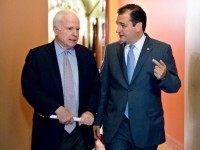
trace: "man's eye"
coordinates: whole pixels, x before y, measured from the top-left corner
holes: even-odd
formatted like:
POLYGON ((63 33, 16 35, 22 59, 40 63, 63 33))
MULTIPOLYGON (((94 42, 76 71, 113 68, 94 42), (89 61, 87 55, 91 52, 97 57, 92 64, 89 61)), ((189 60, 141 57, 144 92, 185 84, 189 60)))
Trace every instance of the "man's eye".
POLYGON ((125 29, 126 25, 121 25, 123 29, 124 27, 125 29))
POLYGON ((71 30, 70 31, 74 29, 72 27, 68 27, 70 28, 67 28, 67 30, 71 30))

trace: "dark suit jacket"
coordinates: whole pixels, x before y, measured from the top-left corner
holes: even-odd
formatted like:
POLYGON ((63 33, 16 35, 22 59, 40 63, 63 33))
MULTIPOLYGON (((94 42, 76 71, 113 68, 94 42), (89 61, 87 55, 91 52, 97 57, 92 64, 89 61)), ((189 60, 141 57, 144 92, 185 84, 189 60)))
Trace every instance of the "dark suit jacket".
POLYGON ((111 44, 107 46, 106 51, 105 58, 103 66, 100 77, 101 79, 101 87, 102 85, 100 105, 98 110, 98 114, 96 120, 97 125, 103 125, 105 142, 109 143, 116 132, 117 131, 122 120, 127 102, 128 100, 129 106, 129 116, 132 136, 136 146, 141 147, 156 145, 165 141, 164 126, 163 110, 161 100, 161 90, 170 93, 177 92, 181 85, 177 72, 174 59, 172 55, 172 51, 170 45, 150 38, 147 34, 146 39, 142 49, 141 53, 137 62, 135 70, 132 79, 131 83, 129 86, 127 77, 125 60, 124 55, 124 49, 123 45, 117 42, 111 44), (167 73, 164 80, 158 80, 154 75, 153 71, 155 66, 151 59, 162 60, 166 63, 167 69, 167 73))
MULTIPOLYGON (((59 145, 61 141, 64 130, 64 125, 59 123, 58 120, 49 119, 49 116, 52 115, 59 106, 64 106, 64 102, 63 95, 61 79, 54 45, 54 41, 52 43, 41 46, 31 50, 30 51, 27 56, 24 67, 22 73, 22 90, 23 94, 27 100, 34 109, 33 123, 32 140, 32 149, 37 150, 44 149, 51 150, 55 150, 59 149, 59 145)), ((78 62, 79 80, 79 117, 84 111, 89 111, 95 114, 97 107, 99 99, 100 91, 100 87, 99 75, 94 58, 91 52, 85 47, 77 44, 74 48, 76 52, 77 62, 78 62)), ((94 142, 92 128, 93 127, 81 126, 80 129, 85 139, 87 144, 90 148, 94 146, 94 142)))

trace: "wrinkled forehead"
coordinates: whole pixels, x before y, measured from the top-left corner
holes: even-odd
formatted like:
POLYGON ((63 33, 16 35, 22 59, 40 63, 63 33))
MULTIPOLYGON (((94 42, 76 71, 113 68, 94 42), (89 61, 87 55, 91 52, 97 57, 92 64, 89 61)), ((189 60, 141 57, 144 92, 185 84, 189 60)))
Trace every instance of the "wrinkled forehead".
POLYGON ((80 22, 78 18, 77 17, 69 16, 67 17, 66 15, 66 18, 62 21, 62 25, 71 27, 80 28, 80 22))

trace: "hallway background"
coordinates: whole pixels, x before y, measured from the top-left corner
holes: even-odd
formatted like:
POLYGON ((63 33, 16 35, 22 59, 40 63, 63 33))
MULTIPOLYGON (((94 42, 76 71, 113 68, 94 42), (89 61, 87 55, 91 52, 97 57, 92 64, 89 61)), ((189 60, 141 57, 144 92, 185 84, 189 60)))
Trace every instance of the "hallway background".
MULTIPOLYGON (((163 94, 163 103, 165 111, 165 117, 167 136, 167 143, 169 146, 169 150, 185 149, 186 150, 195 150, 200 149, 200 100, 200 80, 199 76, 200 56, 200 44, 199 40, 200 30, 200 0, 162 0, 158 1, 154 0, 142 0, 138 1, 134 0, 107 0, 107 15, 106 19, 108 32, 106 42, 112 42, 118 39, 115 31, 116 29, 115 20, 117 8, 127 3, 136 3, 140 5, 144 8, 148 15, 147 32, 152 37, 170 43, 172 46, 182 84, 180 91, 176 94, 172 95, 168 94, 163 94)), ((34 0, 36 1, 14 0, 9 0, 5 1, 0 1, 0 16, 1 20, 0 29, 0 84, 0 150, 29 150, 31 141, 32 109, 27 103, 22 96, 20 82, 21 72, 25 57, 28 53, 29 49, 48 42, 48 1, 34 0)))

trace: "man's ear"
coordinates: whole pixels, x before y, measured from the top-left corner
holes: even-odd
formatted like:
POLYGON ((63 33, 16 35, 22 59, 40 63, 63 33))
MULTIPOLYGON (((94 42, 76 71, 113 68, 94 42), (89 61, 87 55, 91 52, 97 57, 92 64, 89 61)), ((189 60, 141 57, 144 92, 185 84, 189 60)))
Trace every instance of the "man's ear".
POLYGON ((54 26, 53 25, 53 30, 56 36, 58 34, 60 30, 58 27, 54 26))
POLYGON ((143 30, 142 27, 142 22, 138 22, 135 26, 137 32, 138 30, 138 32, 143 30))

